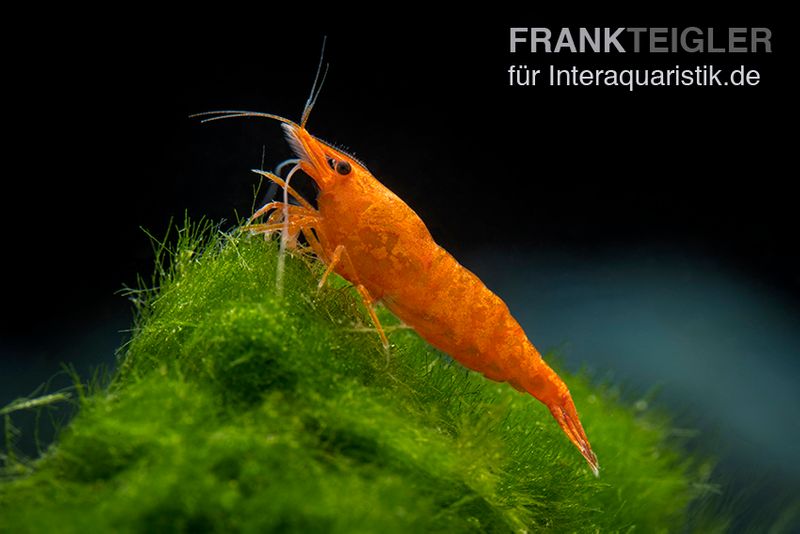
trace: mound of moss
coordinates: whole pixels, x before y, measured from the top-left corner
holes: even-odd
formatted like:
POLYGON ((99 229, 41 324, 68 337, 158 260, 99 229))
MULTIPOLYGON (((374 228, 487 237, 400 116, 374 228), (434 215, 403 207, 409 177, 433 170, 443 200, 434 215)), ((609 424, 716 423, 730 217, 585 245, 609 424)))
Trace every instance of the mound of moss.
POLYGON ((412 330, 390 327, 398 322, 385 309, 379 313, 393 345, 388 359, 353 289, 336 276, 320 292, 315 287, 324 267, 310 256, 296 252, 287 257, 283 296, 276 290, 277 243, 259 238, 184 229, 172 251, 164 249, 153 289, 131 292, 139 307, 133 338, 122 350, 110 385, 80 390, 77 415, 40 459, 26 461, 7 455, 0 490, 0 531, 33 532, 288 531, 292 532, 567 531, 673 531, 687 526, 692 503, 705 491, 709 467, 687 458, 670 438, 669 422, 656 414, 623 403, 611 388, 592 386, 585 377, 564 374, 602 467, 601 476, 596 479, 545 409, 537 400, 470 372, 426 344, 412 330))

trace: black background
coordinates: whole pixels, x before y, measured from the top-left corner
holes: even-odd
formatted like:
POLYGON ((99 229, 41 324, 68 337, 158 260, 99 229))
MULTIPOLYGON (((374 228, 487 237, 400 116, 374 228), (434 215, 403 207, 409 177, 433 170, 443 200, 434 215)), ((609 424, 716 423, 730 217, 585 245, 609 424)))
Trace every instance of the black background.
POLYGON ((251 208, 264 148, 266 169, 290 155, 277 124, 258 120, 231 120, 202 125, 188 114, 216 109, 253 109, 298 119, 313 81, 323 35, 328 35, 329 74, 308 126, 316 136, 349 149, 425 220, 437 241, 457 257, 469 257, 488 247, 512 251, 568 250, 574 253, 625 249, 648 243, 708 255, 795 302, 800 295, 794 157, 796 143, 792 36, 781 14, 765 12, 560 12, 461 13, 450 18, 387 7, 385 12, 354 16, 327 12, 311 23, 303 16, 256 12, 204 13, 169 18, 162 13, 69 13, 32 26, 12 50, 6 65, 10 148, 3 184, 4 288, 2 324, 4 385, 2 404, 47 379, 62 361, 109 362, 130 318, 129 304, 115 292, 152 271, 152 247, 142 228, 162 237, 170 219, 209 217, 228 229, 251 208), (508 51, 508 26, 564 27, 628 26, 771 27, 773 54, 512 55, 508 51), (507 68, 511 63, 534 67, 648 68, 705 65, 758 68, 762 81, 757 87, 590 88, 507 87, 507 68), (105 331, 102 352, 64 352, 80 333, 105 331))
POLYGON ((108 300, 111 293, 150 269, 151 247, 140 226, 162 236, 170 217, 233 218, 250 210, 257 177, 248 170, 260 166, 263 147, 268 168, 289 155, 276 124, 249 120, 202 125, 186 116, 194 112, 228 108, 267 111, 298 119, 312 82, 323 34, 328 34, 330 73, 309 127, 319 137, 349 148, 385 183, 421 214, 437 240, 455 254, 490 243, 518 247, 597 247, 659 241, 713 252, 765 282, 797 295, 800 288, 790 144, 794 136, 788 44, 776 15, 707 16, 509 15, 506 19, 475 16, 462 21, 382 17, 371 23, 343 17, 307 27, 239 14, 233 21, 223 16, 166 22, 120 17, 106 23, 40 29, 33 56, 16 57, 9 112, 18 116, 11 156, 19 164, 6 169, 4 221, 8 271, 3 335, 28 335, 57 327, 108 300), (509 55, 508 26, 689 26, 767 26, 773 28, 773 54, 673 55, 509 55), (534 66, 647 67, 706 64, 757 67, 763 80, 757 87, 645 88, 630 93, 621 88, 508 88, 506 68, 510 63, 534 66))

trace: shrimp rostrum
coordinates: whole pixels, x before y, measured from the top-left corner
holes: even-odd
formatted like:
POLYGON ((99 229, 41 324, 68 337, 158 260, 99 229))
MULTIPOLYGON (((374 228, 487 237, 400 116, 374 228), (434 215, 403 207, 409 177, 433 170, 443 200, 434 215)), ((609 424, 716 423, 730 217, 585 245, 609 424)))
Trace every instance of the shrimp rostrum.
POLYGON ((310 134, 305 125, 313 100, 309 99, 300 124, 276 115, 251 112, 209 112, 205 120, 235 117, 265 117, 281 122, 287 139, 298 161, 287 178, 300 169, 313 179, 319 189, 316 209, 283 180, 272 172, 256 171, 277 183, 300 203, 272 202, 257 212, 254 216, 268 215, 266 222, 247 226, 252 232, 269 232, 284 229, 284 239, 295 240, 301 232, 315 253, 327 265, 320 286, 331 272, 339 274, 355 286, 385 347, 389 343, 373 308, 380 301, 424 339, 468 368, 499 382, 506 382, 519 391, 528 393, 547 406, 558 424, 597 476, 599 467, 567 386, 542 358, 502 299, 487 288, 477 276, 461 265, 445 250, 435 242, 422 220, 404 201, 378 181, 361 162, 310 134))

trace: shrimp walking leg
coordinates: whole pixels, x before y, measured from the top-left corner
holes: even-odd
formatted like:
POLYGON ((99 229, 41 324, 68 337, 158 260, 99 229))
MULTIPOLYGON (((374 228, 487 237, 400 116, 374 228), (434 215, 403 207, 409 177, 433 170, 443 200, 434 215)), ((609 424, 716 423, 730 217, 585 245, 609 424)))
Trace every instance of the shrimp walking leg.
POLYGON ((290 240, 293 244, 299 232, 303 233, 309 245, 317 256, 324 261, 325 256, 322 246, 313 231, 314 226, 319 223, 319 212, 302 206, 287 205, 280 201, 273 201, 264 205, 248 219, 248 224, 242 228, 246 231, 266 234, 284 229, 284 224, 281 219, 287 210, 291 220, 288 223, 290 240), (269 213, 266 223, 252 224, 253 221, 269 213))
POLYGON ((279 201, 273 201, 263 206, 250 217, 243 229, 254 231, 263 231, 264 228, 276 225, 283 225, 285 216, 289 216, 289 224, 296 224, 302 221, 309 221, 318 222, 320 217, 318 211, 311 208, 289 204, 279 201), (256 224, 252 224, 253 221, 269 213, 269 215, 264 223, 256 224))
POLYGON ((327 279, 336 266, 340 261, 342 252, 344 248, 343 245, 338 245, 334 251, 329 263, 318 284, 318 289, 321 289, 324 285, 327 279))
POLYGON ((274 182, 283 188, 305 208, 311 211, 316 211, 311 204, 300 195, 297 191, 287 184, 284 180, 273 173, 259 170, 254 170, 254 172, 274 182))
POLYGON ((364 286, 359 283, 356 288, 361 296, 365 306, 369 314, 371 319, 377 330, 385 350, 388 350, 389 346, 388 339, 374 309, 374 304, 375 300, 364 286))
MULTIPOLYGON (((275 223, 259 224, 255 224, 244 226, 241 230, 255 233, 265 233, 277 231, 283 229, 285 225, 284 222, 273 222, 275 223)), ((304 228, 312 226, 316 219, 304 217, 291 218, 288 224, 290 232, 302 230, 304 228)))
MULTIPOLYGON (((246 231, 268 235, 275 231, 288 230, 287 239, 287 245, 291 248, 295 248, 297 238, 301 230, 307 238, 311 231, 311 227, 319 221, 318 217, 305 211, 298 211, 298 217, 290 217, 289 221, 275 222, 269 222, 261 224, 253 224, 245 226, 242 229, 246 231)), ((316 253, 319 254, 320 250, 314 246, 319 244, 315 239, 309 241, 316 253)), ((301 210, 298 206, 291 206, 301 210)), ((276 212, 281 214, 283 212, 276 212)))
POLYGON ((337 263, 342 262, 347 271, 353 278, 351 281, 360 295, 370 317, 381 339, 384 349, 388 351, 389 345, 388 339, 374 309, 375 298, 371 295, 367 289, 360 281, 350 258, 344 245, 338 245, 334 251, 329 266, 320 283, 320 288, 337 263))
POLYGON ((301 228, 304 236, 309 245, 320 260, 324 262, 325 256, 323 248, 314 232, 315 228, 310 226, 301 228))
POLYGON ((284 210, 287 210, 290 215, 294 215, 317 216, 318 211, 300 206, 292 205, 287 205, 280 201, 273 201, 264 205, 251 216, 248 220, 248 224, 271 211, 275 210, 270 218, 274 216, 275 213, 280 213, 284 210))

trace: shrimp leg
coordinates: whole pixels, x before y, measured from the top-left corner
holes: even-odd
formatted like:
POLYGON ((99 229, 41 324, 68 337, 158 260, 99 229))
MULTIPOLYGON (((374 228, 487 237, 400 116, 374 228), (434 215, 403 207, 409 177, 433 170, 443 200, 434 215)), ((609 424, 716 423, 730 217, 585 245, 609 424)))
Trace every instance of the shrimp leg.
MULTIPOLYGON (((266 233, 284 229, 284 222, 274 222, 276 223, 259 224, 255 224, 244 226, 241 230, 255 233, 266 233)), ((288 223, 290 232, 301 230, 312 225, 317 219, 306 217, 292 218, 288 223)))
POLYGON ((385 350, 388 350, 389 346, 388 339, 374 309, 374 304, 376 300, 359 280, 354 268, 351 260, 344 245, 337 246, 332 255, 329 264, 318 285, 321 289, 330 274, 339 263, 344 263, 347 270, 354 277, 351 281, 360 295, 370 317, 379 335, 385 350))
POLYGON ((319 212, 311 208, 306 208, 301 206, 289 205, 279 201, 273 201, 265 205, 258 210, 249 218, 247 224, 241 229, 248 231, 259 233, 266 233, 278 230, 284 227, 284 222, 280 220, 285 214, 289 215, 290 219, 287 224, 294 233, 319 221, 319 212), (271 212, 265 223, 257 224, 252 224, 253 220, 271 212))
POLYGON ((384 349, 388 351, 389 345, 388 339, 380 322, 374 309, 374 304, 375 300, 364 286, 359 283, 356 288, 361 296, 365 306, 366 307, 371 319, 377 330, 383 345, 384 349))
POLYGON ((266 171, 254 170, 252 171, 270 180, 286 190, 288 194, 295 198, 303 207, 311 211, 316 211, 310 203, 306 200, 282 179, 273 173, 266 171))
POLYGON ((282 213, 284 209, 288 210, 289 214, 299 214, 304 215, 315 216, 319 213, 315 210, 291 204, 287 205, 280 201, 273 201, 264 205, 251 216, 248 220, 248 224, 271 211, 275 210, 282 213))
POLYGON ((290 238, 292 242, 296 239, 298 233, 302 232, 313 251, 323 262, 325 256, 322 246, 313 231, 314 227, 319 223, 319 212, 312 209, 307 209, 301 206, 291 205, 286 206, 283 202, 275 201, 265 204, 248 219, 248 223, 272 211, 264 224, 247 224, 242 229, 249 232, 267 234, 284 228, 284 224, 280 220, 284 213, 283 208, 287 208, 290 216, 289 226, 290 238))
POLYGON ((324 262, 324 257, 325 257, 323 249, 317 237, 314 232, 315 227, 311 226, 306 226, 301 229, 309 245, 320 260, 324 262))
POLYGON ((339 245, 335 250, 327 267, 325 271, 320 279, 318 283, 318 290, 323 287, 327 279, 336 266, 340 261, 342 252, 344 249, 343 245, 339 245))
POLYGON ((315 210, 305 208, 301 206, 288 204, 278 201, 274 201, 265 205, 254 213, 247 221, 245 228, 251 226, 253 221, 267 214, 269 214, 264 223, 268 224, 281 222, 283 216, 287 214, 292 217, 312 219, 316 220, 319 216, 319 212, 315 210))
MULTIPOLYGON (((280 230, 288 229, 287 244, 291 249, 295 247, 297 238, 301 230, 307 238, 311 227, 320 220, 317 216, 298 206, 290 206, 290 214, 297 216, 292 216, 288 222, 273 222, 273 216, 278 215, 282 215, 283 211, 277 211, 270 216, 267 223, 257 224, 250 224, 243 227, 242 230, 254 233, 259 233, 267 235, 280 230)), ((309 241, 316 253, 320 253, 315 246, 319 243, 314 239, 309 241)))

